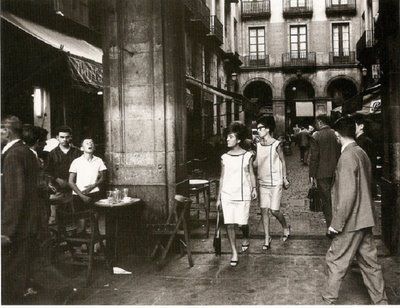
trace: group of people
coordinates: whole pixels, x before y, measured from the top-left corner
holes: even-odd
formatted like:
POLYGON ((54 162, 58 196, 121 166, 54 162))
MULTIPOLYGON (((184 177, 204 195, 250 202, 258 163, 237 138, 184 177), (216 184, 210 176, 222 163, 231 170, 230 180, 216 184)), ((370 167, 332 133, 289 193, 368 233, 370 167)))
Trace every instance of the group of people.
MULTIPOLYGON (((66 126, 59 127, 56 131, 57 146, 49 152, 44 151, 47 134, 45 129, 31 125, 23 125, 16 116, 8 116, 2 119, 1 126, 2 161, 2 206, 1 210, 2 280, 2 304, 19 302, 18 299, 38 293, 34 284, 41 284, 32 280, 32 267, 35 257, 43 257, 47 260, 45 265, 50 266, 49 251, 35 248, 49 242, 51 237, 47 224, 54 222, 56 211, 55 204, 73 205, 78 210, 99 197, 99 190, 105 179, 106 166, 101 158, 94 156, 95 147, 93 139, 86 138, 82 141, 80 149, 72 145, 72 131, 70 127, 66 126)), ((56 273, 58 282, 64 289, 67 280, 53 267, 51 273, 56 273)), ((80 220, 77 224, 76 233, 85 232, 85 220, 80 220)))
MULTIPOLYGON (((310 183, 318 187, 325 217, 327 235, 332 241, 326 256, 327 274, 327 285, 322 295, 325 304, 331 304, 337 301, 341 283, 354 257, 357 261, 373 304, 387 304, 387 297, 385 292, 382 271, 377 258, 377 249, 373 239, 372 228, 375 224, 372 194, 373 180, 372 164, 369 155, 376 155, 371 149, 371 140, 363 134, 365 122, 361 116, 346 116, 336 120, 332 130, 327 116, 321 115, 316 118, 315 124, 316 130, 312 135, 309 165, 310 183), (364 149, 367 143, 369 148, 364 149)), ((273 137, 275 122, 273 116, 264 116, 256 120, 259 137, 255 151, 245 150, 246 128, 241 122, 233 122, 228 129, 227 144, 229 151, 221 156, 221 168, 220 187, 216 207, 222 210, 232 253, 230 263, 232 267, 236 267, 239 261, 236 245, 235 225, 239 225, 243 233, 242 252, 248 251, 250 245, 248 220, 251 200, 257 199, 260 206, 265 234, 265 239, 261 250, 268 250, 271 246, 271 238, 269 228, 269 214, 275 216, 283 227, 282 241, 288 240, 291 230, 280 210, 280 203, 283 189, 288 189, 290 184, 287 178, 287 170, 281 142, 273 137)))

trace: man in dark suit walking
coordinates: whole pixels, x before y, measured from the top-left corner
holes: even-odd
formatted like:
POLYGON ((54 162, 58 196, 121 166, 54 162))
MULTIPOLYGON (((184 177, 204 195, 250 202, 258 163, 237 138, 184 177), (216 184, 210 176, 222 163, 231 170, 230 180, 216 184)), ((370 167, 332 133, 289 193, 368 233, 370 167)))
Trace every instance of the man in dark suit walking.
POLYGON ((333 176, 340 153, 340 146, 337 141, 335 134, 328 124, 328 117, 325 115, 318 115, 315 122, 317 130, 312 136, 311 141, 311 149, 309 173, 311 184, 315 183, 317 185, 323 209, 324 216, 326 221, 326 226, 329 227, 332 217, 332 211, 331 198, 330 194, 331 190, 333 176))
POLYGON ((373 239, 372 228, 374 224, 373 203, 371 193, 371 163, 366 153, 355 143, 355 123, 353 118, 345 117, 338 120, 335 124, 335 133, 342 147, 340 156, 335 173, 335 177, 332 192, 333 218, 327 232, 335 236, 326 255, 326 261, 328 273, 327 286, 322 296, 325 303, 332 304, 337 300, 341 283, 354 256, 358 262, 362 275, 364 283, 374 304, 388 304, 384 286, 382 271, 377 259, 377 249, 373 239))
POLYGON ((35 156, 21 140, 22 125, 19 119, 14 116, 10 116, 1 121, 1 140, 2 144, 6 144, 2 149, 2 207, 1 218, 2 226, 1 230, 2 248, 2 304, 7 304, 18 303, 18 299, 23 295, 34 293, 29 284, 31 272, 33 245, 37 233, 39 228, 40 219, 40 215, 38 195, 38 164, 35 156))

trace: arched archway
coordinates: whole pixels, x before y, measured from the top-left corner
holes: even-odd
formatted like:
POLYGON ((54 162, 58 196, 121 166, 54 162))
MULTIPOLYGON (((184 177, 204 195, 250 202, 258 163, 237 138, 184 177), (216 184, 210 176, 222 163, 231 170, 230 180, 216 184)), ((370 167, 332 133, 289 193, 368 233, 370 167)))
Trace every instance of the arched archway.
POLYGON ((327 88, 327 96, 331 98, 332 102, 332 110, 338 107, 342 107, 342 111, 345 112, 353 109, 351 98, 355 97, 358 92, 356 84, 352 81, 346 78, 336 78, 330 82, 327 88), (343 105, 347 102, 345 106, 343 105))
POLYGON ((314 122, 315 109, 314 106, 315 91, 312 85, 308 80, 304 79, 293 79, 288 82, 284 90, 285 96, 286 129, 289 129, 296 124, 306 127, 314 122))
POLYGON ((243 95, 251 101, 257 104, 258 108, 258 115, 265 114, 272 114, 272 98, 273 96, 271 87, 265 82, 260 80, 256 80, 251 82, 244 88, 243 95))

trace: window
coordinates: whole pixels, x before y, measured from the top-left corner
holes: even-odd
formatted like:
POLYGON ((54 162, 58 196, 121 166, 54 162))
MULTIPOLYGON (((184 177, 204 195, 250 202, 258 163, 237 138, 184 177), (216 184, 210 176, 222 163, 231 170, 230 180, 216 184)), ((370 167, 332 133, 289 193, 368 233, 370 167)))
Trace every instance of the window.
POLYGON ((348 0, 331 0, 332 5, 346 5, 348 4, 348 0))
POLYGON ((306 5, 306 0, 290 0, 289 4, 291 8, 292 7, 305 7, 306 5))
POLYGON ((332 31, 332 41, 333 51, 334 57, 345 57, 350 55, 349 29, 349 25, 348 23, 344 23, 342 24, 333 24, 332 31))
POLYGON ((303 58, 307 58, 307 27, 304 25, 301 25, 297 26, 290 26, 290 57, 293 59, 303 58))
POLYGON ((250 64, 254 64, 255 65, 259 64, 262 65, 265 61, 265 29, 262 27, 258 28, 249 28, 249 48, 250 64))

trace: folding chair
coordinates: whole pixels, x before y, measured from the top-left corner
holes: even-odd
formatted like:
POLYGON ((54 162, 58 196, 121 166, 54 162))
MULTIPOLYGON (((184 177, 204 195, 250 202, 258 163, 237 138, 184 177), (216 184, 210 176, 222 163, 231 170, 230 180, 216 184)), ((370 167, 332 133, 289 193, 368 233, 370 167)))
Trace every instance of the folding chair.
POLYGON ((156 240, 156 244, 151 254, 151 258, 155 259, 158 251, 161 250, 161 255, 157 263, 159 270, 165 265, 165 260, 173 242, 177 237, 177 236, 182 234, 181 229, 183 229, 183 235, 184 239, 179 238, 181 257, 183 256, 185 249, 187 254, 189 264, 190 268, 194 266, 190 246, 190 238, 186 218, 187 214, 190 209, 190 206, 192 202, 190 198, 185 197, 181 195, 176 195, 174 204, 167 219, 166 223, 160 224, 148 224, 147 226, 150 233, 156 240), (165 247, 162 243, 168 238, 165 247))

